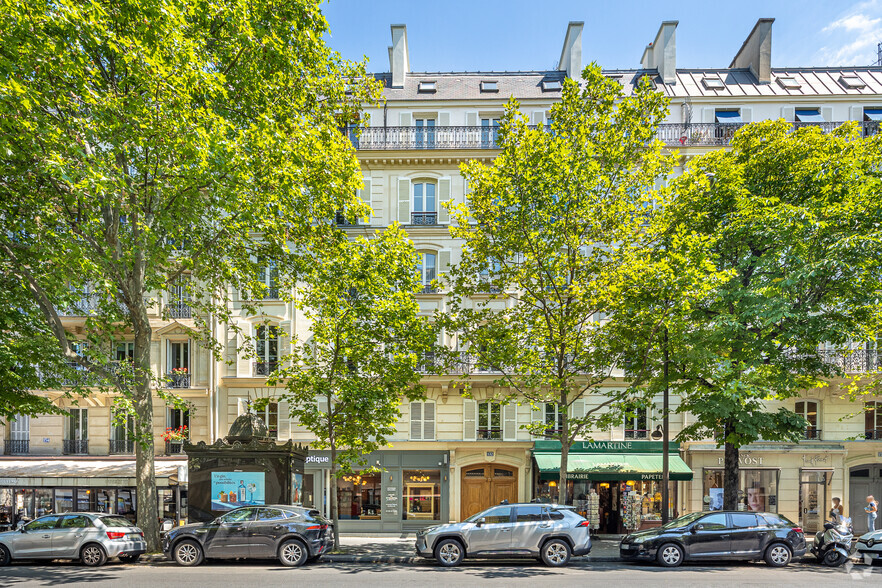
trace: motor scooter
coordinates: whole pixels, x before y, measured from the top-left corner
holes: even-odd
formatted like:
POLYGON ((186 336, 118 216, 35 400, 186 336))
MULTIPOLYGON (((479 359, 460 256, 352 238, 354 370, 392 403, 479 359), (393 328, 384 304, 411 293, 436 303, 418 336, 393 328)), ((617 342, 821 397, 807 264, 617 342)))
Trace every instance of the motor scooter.
POLYGON ((831 567, 837 567, 845 563, 850 557, 854 550, 854 540, 853 529, 850 518, 844 518, 839 521, 825 522, 824 529, 816 534, 814 545, 810 551, 825 565, 831 567))

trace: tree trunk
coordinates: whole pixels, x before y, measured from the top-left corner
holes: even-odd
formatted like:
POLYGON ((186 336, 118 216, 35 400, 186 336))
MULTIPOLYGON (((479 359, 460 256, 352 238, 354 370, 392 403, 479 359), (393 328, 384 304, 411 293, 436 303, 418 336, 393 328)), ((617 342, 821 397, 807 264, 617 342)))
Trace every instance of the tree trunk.
POLYGON ((559 477, 559 504, 565 504, 570 503, 567 490, 568 468, 568 455, 571 442, 571 436, 569 433, 569 407, 567 404, 567 396, 566 392, 561 392, 560 397, 560 404, 563 414, 561 418, 561 431, 560 435, 561 441, 561 453, 559 477))
MULTIPOLYGON (((739 473, 739 448, 726 440, 724 447, 724 481, 723 508, 726 510, 738 510, 739 473)), ((730 421, 726 421, 724 429, 724 434, 727 438, 734 428, 735 424, 730 421)))
POLYGON ((133 401, 136 418, 136 476, 138 484, 137 493, 137 524, 144 533, 148 553, 160 551, 158 508, 158 494, 155 479, 155 452, 153 432, 153 403, 151 385, 151 366, 150 343, 152 333, 145 307, 142 303, 137 319, 132 322, 135 336, 134 347, 134 360, 135 376, 133 401))
POLYGON ((330 475, 330 493, 329 504, 333 525, 334 545, 337 550, 340 544, 339 533, 339 520, 337 502, 337 480, 336 449, 336 445, 332 435, 330 441, 331 462, 330 475))

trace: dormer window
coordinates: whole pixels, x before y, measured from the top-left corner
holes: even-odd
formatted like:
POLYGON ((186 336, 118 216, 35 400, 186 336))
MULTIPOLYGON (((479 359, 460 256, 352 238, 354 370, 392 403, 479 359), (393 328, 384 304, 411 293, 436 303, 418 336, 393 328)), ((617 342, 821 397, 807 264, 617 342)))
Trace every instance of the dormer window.
POLYGON ((498 92, 498 85, 496 81, 481 81, 480 88, 482 92, 498 92))
POLYGON ((702 78, 702 83, 706 89, 713 90, 720 90, 725 88, 725 84, 721 78, 714 76, 709 76, 702 78))
POLYGON ((542 80, 542 91, 560 91, 562 88, 562 84, 560 80, 542 80))
POLYGON ((839 81, 841 85, 848 89, 860 89, 866 87, 866 83, 856 74, 844 74, 840 77, 839 81))
POLYGON ((653 75, 651 74, 642 74, 635 79, 635 86, 639 86, 643 79, 648 79, 650 83, 652 89, 657 89, 657 84, 653 75))
POLYGON ((777 81, 782 88, 787 89, 798 89, 801 87, 801 83, 794 77, 790 76, 778 76, 777 81))
POLYGON ((436 92, 436 81, 421 81, 418 85, 418 92, 423 93, 432 93, 436 92))

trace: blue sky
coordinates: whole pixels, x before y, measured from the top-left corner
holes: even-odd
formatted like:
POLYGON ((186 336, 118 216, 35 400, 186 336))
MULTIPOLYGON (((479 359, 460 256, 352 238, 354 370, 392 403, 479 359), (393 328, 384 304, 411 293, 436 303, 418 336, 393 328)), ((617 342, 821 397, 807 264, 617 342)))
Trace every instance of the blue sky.
POLYGON ((774 16, 772 67, 798 66, 869 65, 876 60, 876 44, 882 41, 882 0, 817 1, 742 0, 738 2, 642 0, 595 1, 561 0, 332 0, 322 8, 332 29, 326 41, 350 60, 368 56, 370 72, 381 72, 389 70, 387 48, 391 41, 389 24, 406 23, 412 71, 544 70, 556 68, 568 21, 584 21, 583 42, 583 62, 596 61, 606 68, 637 68, 645 45, 652 41, 662 20, 680 20, 677 32, 677 67, 727 67, 758 18, 774 16))

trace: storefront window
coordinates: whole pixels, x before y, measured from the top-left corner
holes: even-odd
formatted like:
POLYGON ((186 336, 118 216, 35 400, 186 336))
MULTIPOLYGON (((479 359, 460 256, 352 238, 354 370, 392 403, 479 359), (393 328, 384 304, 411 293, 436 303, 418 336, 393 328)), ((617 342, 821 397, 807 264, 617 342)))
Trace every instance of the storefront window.
POLYGON ((50 488, 37 488, 35 491, 35 501, 36 511, 35 513, 36 517, 54 513, 53 506, 53 490, 50 488))
POLYGON ((340 520, 379 520, 381 516, 381 474, 362 474, 358 472, 344 474, 337 482, 338 515, 340 520))
MULTIPOLYGON (((778 484, 779 471, 774 469, 739 469, 739 478, 738 510, 777 512, 778 484)), ((703 510, 723 510, 723 469, 704 469, 704 487, 703 510)))
POLYGON ((94 491, 95 497, 95 506, 97 512, 113 514, 114 498, 114 490, 109 490, 99 489, 94 491))
POLYGON ((93 490, 89 489, 77 489, 77 511, 84 512, 91 512, 96 510, 94 502, 95 498, 93 490))
POLYGON ((404 490, 404 505, 403 520, 440 520, 440 485, 441 479, 440 470, 403 470, 404 490))
POLYGON ((11 488, 0 488, 0 532, 11 530, 13 522, 13 493, 11 488))
POLYGON ((57 489, 55 493, 56 506, 55 511, 58 513, 74 512, 73 495, 74 489, 57 489))
POLYGON ((117 491, 117 514, 124 516, 134 521, 136 516, 136 491, 129 489, 121 489, 117 491))
POLYGON ((314 474, 293 474, 293 503, 308 507, 315 508, 314 474))
POLYGON ((15 518, 14 525, 21 521, 28 522, 34 518, 34 505, 33 501, 34 493, 33 489, 24 489, 20 488, 15 490, 14 499, 14 512, 15 518))
POLYGON ((175 493, 173 488, 158 488, 158 496, 160 512, 160 517, 163 519, 169 519, 173 521, 177 521, 176 507, 175 502, 175 493))

